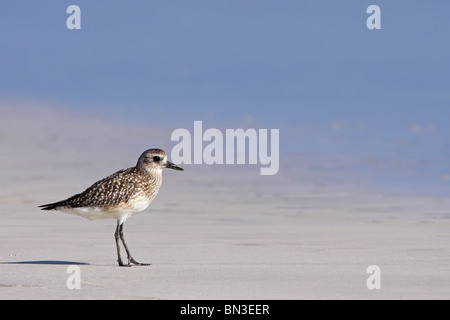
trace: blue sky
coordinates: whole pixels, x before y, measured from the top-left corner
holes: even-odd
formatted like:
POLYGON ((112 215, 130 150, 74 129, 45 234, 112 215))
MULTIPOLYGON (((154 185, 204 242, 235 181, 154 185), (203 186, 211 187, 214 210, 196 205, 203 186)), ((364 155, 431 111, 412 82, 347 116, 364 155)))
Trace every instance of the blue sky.
POLYGON ((450 44, 449 1, 258 1, 254 0, 208 1, 65 1, 47 0, 33 1, 7 0, 0 3, 0 101, 36 101, 74 109, 80 112, 95 110, 116 119, 150 125, 157 122, 180 127, 191 128, 194 120, 202 120, 212 126, 224 124, 281 129, 285 155, 292 149, 324 160, 338 157, 356 159, 363 171, 372 172, 374 162, 387 167, 389 181, 405 181, 405 188, 412 181, 448 192, 450 188, 445 176, 450 174, 450 130, 448 124, 450 117, 450 44), (66 9, 71 3, 81 7, 82 30, 67 30, 66 25, 66 9), (366 29, 366 8, 372 4, 380 5, 382 30, 366 29), (373 164, 366 168, 361 159, 373 164))

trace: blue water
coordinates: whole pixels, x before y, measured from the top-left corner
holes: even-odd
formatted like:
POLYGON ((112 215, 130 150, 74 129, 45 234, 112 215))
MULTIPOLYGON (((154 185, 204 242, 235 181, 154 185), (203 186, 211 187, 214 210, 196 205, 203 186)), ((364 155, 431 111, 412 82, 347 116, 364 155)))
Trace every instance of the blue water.
POLYGON ((292 156, 297 157, 300 165, 328 173, 339 181, 357 181, 361 185, 445 195, 449 193, 450 120, 450 24, 448 20, 450 2, 400 1, 240 1, 167 1, 153 2, 89 0, 69 1, 25 1, 5 0, 0 6, 0 101, 34 101, 74 109, 80 114, 92 112, 119 121, 144 125, 160 124, 191 129, 194 120, 203 120, 206 127, 227 127, 279 128, 281 135, 281 161, 287 163, 292 156), (366 29, 366 7, 375 3, 381 7, 382 30, 366 29), (81 30, 68 30, 66 9, 71 3, 81 7, 81 30))

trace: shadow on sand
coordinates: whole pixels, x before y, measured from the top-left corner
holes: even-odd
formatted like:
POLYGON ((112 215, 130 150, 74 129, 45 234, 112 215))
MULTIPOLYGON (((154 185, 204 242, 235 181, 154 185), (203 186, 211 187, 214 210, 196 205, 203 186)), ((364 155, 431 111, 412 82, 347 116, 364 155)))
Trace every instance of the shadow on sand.
POLYGON ((79 262, 70 261, 50 260, 38 260, 36 261, 24 261, 8 262, 4 262, 0 263, 1 264, 22 264, 41 265, 90 265, 89 263, 79 262))

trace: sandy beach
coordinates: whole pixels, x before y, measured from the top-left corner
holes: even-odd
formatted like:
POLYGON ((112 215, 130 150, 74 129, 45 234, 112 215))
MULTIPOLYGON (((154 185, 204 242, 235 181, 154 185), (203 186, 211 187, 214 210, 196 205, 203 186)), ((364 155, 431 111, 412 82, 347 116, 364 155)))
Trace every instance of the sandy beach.
POLYGON ((0 143, 2 147, 0 158, 0 299, 450 299, 450 199, 444 197, 387 193, 315 183, 313 174, 305 175, 298 181, 284 169, 282 158, 279 175, 261 178, 258 168, 250 166, 185 166, 185 172, 165 172, 163 185, 159 195, 146 211, 128 220, 124 227, 128 243, 136 259, 154 264, 149 267, 119 268, 116 263, 114 240, 115 220, 91 221, 59 212, 43 212, 36 207, 41 204, 63 199, 83 190, 97 180, 120 169, 134 165, 140 153, 147 148, 156 147, 170 149, 170 129, 120 124, 93 116, 91 120, 58 109, 40 108, 3 104, 0 109, 0 143), (381 272, 381 290, 369 290, 365 284, 369 275, 366 271, 370 265, 379 265, 381 272), (72 290, 67 287, 68 266, 78 266, 81 273, 81 288, 72 290))

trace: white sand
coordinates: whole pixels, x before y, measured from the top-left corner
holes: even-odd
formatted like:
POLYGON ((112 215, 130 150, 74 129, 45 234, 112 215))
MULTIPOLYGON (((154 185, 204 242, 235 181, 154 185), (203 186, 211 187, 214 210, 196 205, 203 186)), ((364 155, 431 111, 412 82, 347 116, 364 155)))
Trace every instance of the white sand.
POLYGON ((121 168, 134 165, 141 152, 150 147, 170 148, 170 129, 139 127, 80 117, 48 109, 1 105, 0 110, 0 259, 0 299, 302 299, 306 298, 333 299, 450 299, 450 199, 441 197, 378 194, 362 190, 346 190, 342 187, 315 185, 313 177, 306 177, 301 181, 295 181, 282 169, 277 177, 259 177, 259 167, 215 166, 185 166, 185 172, 166 171, 160 194, 147 211, 128 220, 124 228, 127 241, 134 256, 138 261, 154 263, 149 267, 118 268, 113 235, 115 227, 115 220, 90 221, 58 212, 43 212, 37 209, 37 205, 59 200, 81 191, 97 180, 121 168), (376 264, 381 267, 381 289, 372 291, 366 288, 367 266, 376 264), (66 285, 68 265, 77 264, 81 271, 81 290, 69 290, 66 285))

